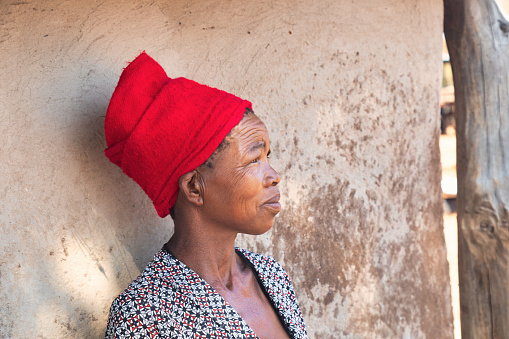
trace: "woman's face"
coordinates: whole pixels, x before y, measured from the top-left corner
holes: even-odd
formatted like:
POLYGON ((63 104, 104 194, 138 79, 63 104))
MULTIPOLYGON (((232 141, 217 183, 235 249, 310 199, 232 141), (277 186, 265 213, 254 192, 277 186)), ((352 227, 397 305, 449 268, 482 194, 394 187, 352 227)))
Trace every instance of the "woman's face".
POLYGON ((267 231, 272 227, 275 215, 280 211, 279 192, 277 185, 280 181, 279 175, 269 164, 270 145, 267 129, 261 120, 254 113, 245 116, 237 126, 231 132, 228 146, 213 159, 212 168, 207 168, 202 172, 203 178, 203 210, 209 220, 218 227, 242 233, 253 234, 261 234, 267 231))

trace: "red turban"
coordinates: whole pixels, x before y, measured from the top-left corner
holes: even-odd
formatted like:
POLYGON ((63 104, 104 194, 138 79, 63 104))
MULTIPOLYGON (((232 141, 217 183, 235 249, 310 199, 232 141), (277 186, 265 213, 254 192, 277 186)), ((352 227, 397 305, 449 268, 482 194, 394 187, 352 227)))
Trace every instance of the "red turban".
POLYGON ((251 107, 251 103, 226 92, 183 78, 170 79, 159 64, 144 52, 125 68, 110 101, 105 120, 105 135, 108 148, 104 151, 107 157, 143 188, 152 201, 160 217, 168 216, 171 207, 175 204, 178 192, 178 181, 182 175, 195 169, 207 160, 234 126, 240 122, 246 109, 251 107))

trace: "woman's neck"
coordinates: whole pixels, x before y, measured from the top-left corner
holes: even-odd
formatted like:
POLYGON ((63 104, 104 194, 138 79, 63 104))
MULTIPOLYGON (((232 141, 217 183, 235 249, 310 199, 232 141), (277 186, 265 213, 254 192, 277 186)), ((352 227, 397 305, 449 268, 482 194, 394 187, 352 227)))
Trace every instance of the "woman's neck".
POLYGON ((180 222, 175 222, 175 232, 165 246, 169 250, 182 262, 197 273, 203 279, 213 286, 224 288, 231 289, 235 277, 245 268, 245 264, 235 252, 235 245, 236 233, 229 233, 221 232, 211 226, 199 221, 187 222, 180 220, 180 222))

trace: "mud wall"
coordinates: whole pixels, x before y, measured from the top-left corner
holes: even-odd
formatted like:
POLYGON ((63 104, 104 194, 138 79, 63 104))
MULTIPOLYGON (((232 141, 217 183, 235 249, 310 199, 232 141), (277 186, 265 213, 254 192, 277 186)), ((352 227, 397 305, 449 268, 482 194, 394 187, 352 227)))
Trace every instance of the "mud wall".
POLYGON ((210 1, 21 1, 0 2, 0 115, 0 338, 98 338, 103 336, 110 302, 133 279, 172 233, 171 220, 160 220, 142 190, 104 157, 103 121, 107 104, 123 67, 144 49, 161 63, 171 77, 183 76, 226 90, 253 101, 255 110, 266 123, 271 135, 274 167, 280 171, 283 209, 272 231, 260 237, 239 236, 239 245, 274 256, 290 271, 312 338, 452 338, 452 324, 449 282, 441 220, 440 177, 438 142, 439 120, 438 108, 441 67, 442 2, 438 0, 382 1, 210 1))

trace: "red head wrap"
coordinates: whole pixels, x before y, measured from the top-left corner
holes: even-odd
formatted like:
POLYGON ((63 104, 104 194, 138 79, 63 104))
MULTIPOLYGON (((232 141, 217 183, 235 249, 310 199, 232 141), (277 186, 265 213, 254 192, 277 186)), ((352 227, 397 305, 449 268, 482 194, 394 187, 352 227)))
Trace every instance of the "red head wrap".
POLYGON ((105 120, 105 135, 108 148, 104 151, 107 157, 143 188, 147 195, 151 198, 160 217, 167 216, 171 207, 175 204, 178 192, 178 181, 182 175, 195 169, 206 161, 234 126, 240 122, 246 109, 251 107, 251 103, 226 92, 183 78, 170 79, 159 64, 144 52, 125 68, 110 101, 105 120))

